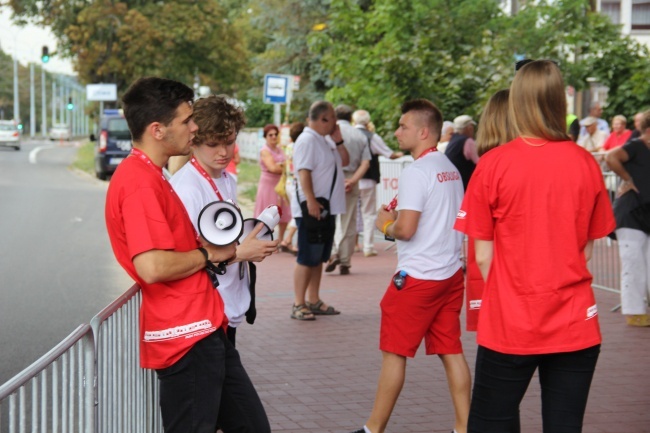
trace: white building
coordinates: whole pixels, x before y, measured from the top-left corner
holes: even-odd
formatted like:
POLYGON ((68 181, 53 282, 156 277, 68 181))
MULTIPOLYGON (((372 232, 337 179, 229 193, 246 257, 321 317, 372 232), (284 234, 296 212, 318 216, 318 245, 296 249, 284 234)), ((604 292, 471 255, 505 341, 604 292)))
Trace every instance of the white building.
POLYGON ((609 16, 613 23, 621 25, 622 34, 630 36, 646 46, 650 47, 650 0, 596 0, 596 9, 603 14, 609 16))

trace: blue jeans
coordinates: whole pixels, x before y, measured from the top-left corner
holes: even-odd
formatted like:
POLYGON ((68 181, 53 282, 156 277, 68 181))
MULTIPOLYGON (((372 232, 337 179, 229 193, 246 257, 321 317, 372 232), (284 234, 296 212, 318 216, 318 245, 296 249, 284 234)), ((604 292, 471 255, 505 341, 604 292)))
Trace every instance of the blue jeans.
POLYGON ((541 388, 543 433, 580 433, 582 429, 583 419, 590 387, 600 349, 600 344, 589 348, 573 352, 536 355, 514 355, 499 353, 479 345, 477 353, 475 379, 468 424, 468 433, 520 433, 519 406, 534 373, 538 369, 541 388))

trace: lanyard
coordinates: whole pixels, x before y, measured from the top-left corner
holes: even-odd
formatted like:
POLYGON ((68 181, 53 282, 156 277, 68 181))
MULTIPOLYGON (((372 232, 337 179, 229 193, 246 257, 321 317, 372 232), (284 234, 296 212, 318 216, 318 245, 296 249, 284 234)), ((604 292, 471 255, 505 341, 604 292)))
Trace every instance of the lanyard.
MULTIPOLYGON (((189 215, 185 207, 173 188, 164 175, 161 168, 155 165, 147 155, 139 149, 135 148, 131 148, 131 154, 136 157, 155 172, 160 175, 161 179, 165 182, 178 204, 183 210, 188 220, 190 220, 189 215)), ((198 243, 199 239, 199 236, 195 229, 193 224, 191 224, 194 231, 195 237, 198 243)))
MULTIPOLYGON (((398 204, 397 198, 398 198, 396 194, 395 196, 391 201, 385 208, 386 210, 390 211, 396 209, 396 208, 398 204)), ((437 147, 433 147, 427 149, 415 159, 417 160, 421 158, 430 153, 437 151, 437 147)))
POLYGON ((215 192, 219 200, 223 201, 224 200, 212 178, 204 169, 198 162, 195 157, 190 158, 190 162, 199 173, 200 174, 206 179, 211 186, 215 192))

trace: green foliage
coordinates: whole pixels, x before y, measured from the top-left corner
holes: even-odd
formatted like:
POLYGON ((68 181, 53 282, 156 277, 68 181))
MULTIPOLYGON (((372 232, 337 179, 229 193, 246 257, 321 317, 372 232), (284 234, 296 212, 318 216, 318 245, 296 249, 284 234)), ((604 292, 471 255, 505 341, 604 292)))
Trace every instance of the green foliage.
POLYGON ((610 88, 605 115, 631 114, 650 105, 650 81, 645 77, 650 65, 648 50, 627 37, 620 37, 620 28, 612 24, 606 16, 591 11, 591 0, 519 0, 519 11, 514 17, 503 11, 501 0, 205 0, 197 1, 117 0, 7 0, 17 21, 31 20, 51 26, 58 40, 59 55, 73 57, 81 82, 116 82, 120 92, 137 77, 157 74, 192 84, 196 75, 216 93, 226 93, 247 101, 249 126, 257 126, 272 121, 272 106, 261 103, 263 75, 269 72, 301 76, 300 89, 294 93, 289 121, 303 120, 312 101, 325 98, 369 110, 381 136, 392 137, 402 101, 414 98, 427 98, 439 105, 448 120, 463 113, 478 117, 486 100, 497 90, 508 87, 513 77, 515 56, 555 59, 560 64, 566 84, 579 90, 588 88, 591 77, 610 88))
POLYGON ((273 122, 273 105, 271 104, 264 103, 261 97, 251 97, 245 101, 246 106, 245 111, 247 122, 245 127, 262 127, 273 122))
POLYGON ((428 98, 441 108, 446 120, 462 114, 479 115, 485 102, 497 90, 508 87, 514 75, 515 54, 530 58, 549 58, 559 61, 566 83, 579 90, 588 88, 587 78, 592 77, 610 88, 606 116, 621 113, 629 115, 650 104, 650 83, 645 72, 650 66, 646 50, 627 37, 621 37, 619 28, 611 23, 606 16, 591 12, 589 0, 565 0, 524 2, 515 17, 505 14, 496 0, 378 0, 363 3, 353 0, 332 0, 327 32, 312 32, 309 36, 310 51, 321 58, 321 69, 328 71, 331 85, 326 98, 336 103, 344 102, 370 111, 379 133, 385 137, 391 137, 399 114, 398 107, 403 101, 414 98, 428 98))
POLYGON ((398 106, 406 100, 416 98, 426 98, 436 102, 448 119, 463 113, 476 114, 478 105, 482 102, 482 92, 506 72, 496 68, 492 44, 500 12, 497 1, 469 0, 452 2, 443 0, 377 0, 365 11, 353 0, 333 0, 330 13, 330 28, 328 32, 314 33, 310 36, 310 48, 322 56, 323 63, 328 69, 335 84, 327 94, 327 98, 337 103, 342 102, 370 110, 379 133, 387 138, 394 129, 399 115, 398 106))
POLYGON ((10 0, 15 14, 23 19, 33 18, 51 26, 60 43, 60 55, 74 57, 75 67, 82 83, 105 82, 117 83, 119 91, 123 91, 134 80, 145 75, 158 75, 189 83, 198 75, 202 84, 210 86, 215 92, 233 94, 248 88, 250 84, 250 69, 248 52, 239 29, 231 24, 230 19, 218 0, 204 0, 200 2, 185 0, 162 2, 151 0, 140 0, 120 2, 106 1, 28 0, 10 0))
POLYGON ((256 198, 258 181, 260 176, 260 168, 259 163, 242 160, 238 166, 238 188, 241 193, 239 198, 243 197, 250 201, 254 202, 256 198))
POLYGON ((306 40, 314 25, 327 22, 330 0, 260 0, 255 2, 249 2, 254 11, 251 20, 252 26, 262 32, 254 42, 258 53, 255 57, 253 70, 254 78, 259 85, 256 90, 261 98, 262 94, 262 82, 264 74, 273 73, 297 75, 301 76, 300 89, 293 94, 290 122, 304 119, 311 103, 324 97, 326 91, 332 85, 329 79, 329 73, 322 67, 320 55, 310 50, 306 40))
POLYGON ((78 149, 75 159, 72 164, 72 166, 82 171, 86 172, 90 174, 94 174, 94 142, 87 142, 78 149))
MULTIPOLYGON (((13 59, 8 55, 0 51, 0 110, 4 115, 4 119, 14 119, 13 90, 13 59)), ((19 94, 19 105, 20 115, 24 128, 24 133, 29 135, 30 127, 30 75, 29 66, 24 66, 19 63, 18 68, 19 94)), ((41 133, 41 108, 42 104, 41 71, 41 65, 37 64, 34 69, 35 106, 38 120, 36 126, 36 131, 41 133)), ((48 113, 50 113, 51 101, 49 97, 51 81, 51 75, 46 72, 46 91, 48 95, 47 106, 48 113)))

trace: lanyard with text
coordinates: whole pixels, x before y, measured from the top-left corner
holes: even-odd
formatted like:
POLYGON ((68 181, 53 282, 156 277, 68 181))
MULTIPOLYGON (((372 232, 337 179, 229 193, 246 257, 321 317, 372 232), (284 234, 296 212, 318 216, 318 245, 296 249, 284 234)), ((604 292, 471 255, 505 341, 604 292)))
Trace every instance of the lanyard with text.
POLYGON ((193 156, 190 160, 190 162, 201 175, 207 180, 214 190, 219 200, 223 201, 224 200, 212 178, 197 161, 193 156))
MULTIPOLYGON (((395 195, 395 196, 391 201, 385 208, 386 210, 390 211, 396 209, 398 203, 397 200, 397 195, 395 195)), ((416 160, 420 159, 421 158, 430 153, 437 151, 436 147, 426 149, 422 154, 420 154, 416 160)))
MULTIPOLYGON (((161 178, 169 187, 171 194, 174 196, 178 203, 185 213, 189 221, 189 215, 186 210, 182 202, 164 175, 161 168, 154 164, 148 156, 138 148, 132 148, 131 153, 135 157, 136 157, 146 165, 159 174, 161 178)), ((194 229, 195 237, 198 243, 199 239, 199 236, 195 229, 194 229)), ((192 225, 193 228, 195 227, 192 225)))

